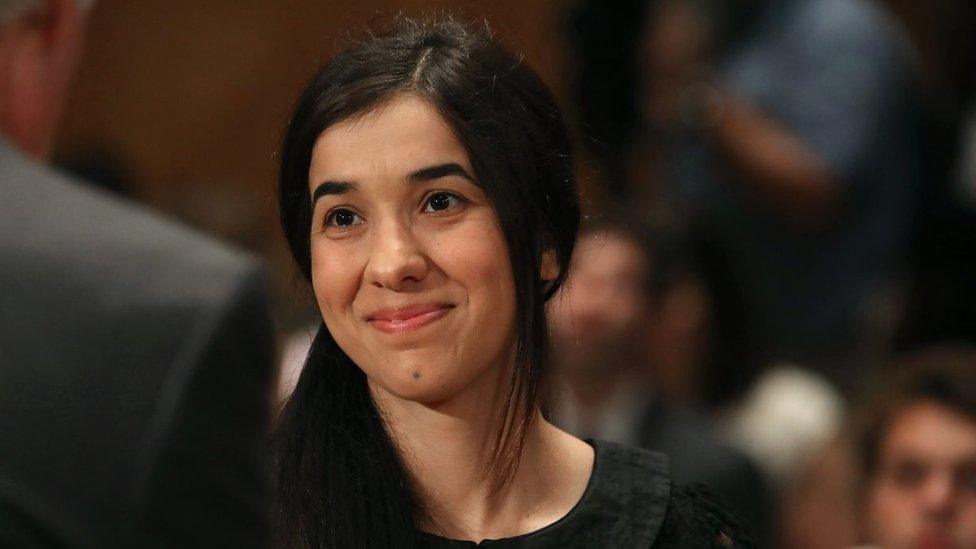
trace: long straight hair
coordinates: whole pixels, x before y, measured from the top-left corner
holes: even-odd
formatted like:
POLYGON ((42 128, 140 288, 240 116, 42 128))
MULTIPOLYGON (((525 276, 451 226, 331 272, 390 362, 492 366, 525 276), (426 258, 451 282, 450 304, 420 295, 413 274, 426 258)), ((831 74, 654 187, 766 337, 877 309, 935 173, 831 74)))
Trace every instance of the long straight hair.
MULTIPOLYGON (((568 140, 563 119, 548 88, 528 66, 493 40, 486 26, 473 27, 452 21, 422 22, 401 17, 387 33, 372 35, 335 56, 315 77, 298 102, 283 143, 279 181, 280 217, 292 254, 305 278, 311 279, 309 168, 313 144, 324 131, 339 122, 371 111, 396 96, 408 93, 430 102, 445 119, 468 154, 477 181, 491 201, 506 241, 516 292, 516 358, 486 473, 497 487, 508 481, 518 466, 528 425, 536 415, 547 354, 545 303, 564 281, 564 268, 550 284, 540 278, 542 258, 547 250, 561 267, 569 264, 579 223, 579 209, 568 140)), ((282 412, 273 441, 277 455, 277 540, 282 547, 403 547, 411 544, 417 522, 426 516, 383 417, 369 394, 366 376, 341 349, 323 324, 319 329, 295 389, 282 412)))

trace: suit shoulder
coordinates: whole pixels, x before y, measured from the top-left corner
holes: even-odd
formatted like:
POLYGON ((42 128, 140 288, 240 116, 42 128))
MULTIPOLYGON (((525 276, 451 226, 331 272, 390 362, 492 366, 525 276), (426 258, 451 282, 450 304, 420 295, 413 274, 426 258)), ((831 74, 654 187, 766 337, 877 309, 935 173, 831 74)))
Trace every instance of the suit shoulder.
POLYGON ((45 280, 48 275, 56 275, 61 285, 72 285, 90 290, 100 288, 114 296, 135 296, 148 300, 210 300, 229 290, 235 281, 258 275, 260 269, 256 261, 247 254, 181 225, 143 207, 109 195, 84 185, 48 167, 36 164, 8 149, 0 153, 3 162, 0 174, 5 184, 0 191, 0 250, 5 264, 37 280, 45 280))

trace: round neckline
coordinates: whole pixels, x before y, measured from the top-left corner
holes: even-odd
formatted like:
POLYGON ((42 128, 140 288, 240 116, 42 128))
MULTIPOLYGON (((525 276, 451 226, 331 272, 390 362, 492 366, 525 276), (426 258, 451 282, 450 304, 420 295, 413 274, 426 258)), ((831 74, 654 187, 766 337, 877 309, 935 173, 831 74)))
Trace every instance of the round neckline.
POLYGON ((468 545, 477 547, 499 543, 504 543, 528 541, 537 536, 541 536, 549 533, 572 520, 574 516, 578 514, 586 502, 591 499, 596 490, 595 486, 598 478, 598 474, 602 469, 602 445, 593 439, 585 439, 584 441, 593 448, 594 452, 593 464, 590 475, 583 493, 579 499, 568 512, 555 521, 534 531, 503 538, 487 538, 480 541, 466 540, 460 540, 442 537, 432 533, 419 530, 415 530, 420 536, 432 541, 444 542, 468 545))

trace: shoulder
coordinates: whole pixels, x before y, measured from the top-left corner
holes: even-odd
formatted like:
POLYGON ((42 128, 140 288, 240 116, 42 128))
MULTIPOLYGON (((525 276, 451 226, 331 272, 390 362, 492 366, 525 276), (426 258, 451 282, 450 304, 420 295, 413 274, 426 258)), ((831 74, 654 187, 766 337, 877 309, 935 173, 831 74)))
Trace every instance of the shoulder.
POLYGON ((892 53, 904 46, 899 25, 893 16, 874 3, 866 0, 807 0, 796 3, 788 27, 788 35, 793 37, 798 44, 802 44, 811 51, 830 52, 845 49, 852 53, 871 54, 892 53))
MULTIPOLYGON (((27 418, 42 404, 56 416, 56 406, 46 404, 48 394, 82 395, 97 394, 137 403, 147 415, 155 395, 172 386, 185 385, 201 360, 214 352, 213 344, 231 342, 245 349, 271 345, 270 325, 264 325, 267 308, 264 272, 253 259, 141 208, 96 191, 27 158, 0 141, 0 285, 0 385, 25 387, 16 394, 0 394, 6 406, 15 401, 27 418)), ((66 422, 80 421, 84 416, 72 414, 51 419, 66 422)), ((116 406, 105 406, 97 411, 109 414, 116 406)))
POLYGON ((594 465, 594 478, 598 481, 596 487, 615 498, 646 499, 658 502, 666 501, 668 496, 670 480, 669 462, 667 456, 661 453, 601 440, 592 441, 596 454, 594 465))
POLYGON ((656 549, 674 549, 690 547, 703 548, 755 548, 756 544, 750 532, 706 486, 701 484, 692 485, 673 485, 669 501, 669 505, 657 537, 652 547, 656 549))
POLYGON ((620 524, 628 524, 631 530, 626 546, 644 546, 662 549, 694 547, 737 548, 756 547, 751 535, 741 522, 709 488, 702 484, 683 485, 672 483, 668 458, 664 454, 603 441, 593 441, 597 456, 596 482, 608 509, 619 509, 627 514, 620 519, 620 524))
POLYGON ((794 1, 793 17, 792 21, 796 24, 803 26, 807 29, 823 29, 834 28, 833 32, 843 33, 860 30, 865 31, 875 31, 890 23, 884 9, 868 0, 806 0, 794 1))
POLYGON ((4 266, 0 275, 13 279, 22 275, 24 284, 52 282, 85 295, 91 293, 93 302, 99 299, 118 300, 122 295, 138 304, 152 303, 199 304, 224 301, 233 290, 231 282, 256 276, 260 269, 247 255, 166 219, 162 216, 84 185, 46 166, 36 163, 0 142, 0 177, 5 181, 0 191, 0 250, 4 266))
POLYGON ((615 545, 632 546, 650 546, 661 527, 670 499, 671 483, 667 455, 610 442, 597 440, 592 442, 596 453, 590 498, 595 507, 620 513, 615 518, 613 541, 615 545))
MULTIPOLYGON (((258 448, 273 357, 272 334, 262 268, 247 256, 134 205, 109 197, 29 160, 0 142, 0 366, 0 387, 16 387, 16 391, 0 391, 0 447, 13 449, 4 456, 3 477, 17 482, 18 506, 34 500, 56 509, 71 524, 126 524, 127 512, 168 486, 187 487, 186 482, 160 483, 163 474, 210 471, 201 465, 180 469, 172 464, 219 454, 234 458, 235 476, 247 465, 243 444, 258 448)), ((41 506, 24 507, 32 518, 41 506)), ((234 477, 244 492, 244 473, 234 477)))
POLYGON ((671 459, 671 475, 674 482, 683 483, 702 482, 713 488, 716 492, 740 505, 748 501, 755 501, 757 492, 764 489, 764 480, 760 471, 747 455, 730 445, 715 433, 705 418, 693 410, 660 406, 648 411, 641 445, 666 453, 671 459))
POLYGON ((672 472, 679 482, 695 480, 701 477, 683 477, 683 471, 705 465, 710 469, 730 473, 739 471, 742 464, 742 454, 726 443, 714 432, 712 424, 701 414, 691 409, 659 405, 649 409, 644 416, 641 444, 646 447, 658 449, 672 457, 677 462, 672 464, 672 472))

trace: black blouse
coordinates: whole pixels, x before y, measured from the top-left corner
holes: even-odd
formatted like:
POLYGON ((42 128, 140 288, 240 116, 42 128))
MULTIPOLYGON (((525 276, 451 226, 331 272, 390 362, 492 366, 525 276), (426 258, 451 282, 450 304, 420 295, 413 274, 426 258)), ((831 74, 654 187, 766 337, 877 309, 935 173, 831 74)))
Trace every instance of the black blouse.
POLYGON ((591 476, 582 498, 569 513, 554 523, 534 532, 508 538, 480 542, 453 540, 418 531, 417 539, 419 546, 434 549, 485 547, 508 549, 598 547, 629 548, 700 547, 748 547, 753 546, 738 531, 737 523, 712 498, 706 489, 681 487, 673 489, 669 478, 667 457, 662 454, 602 441, 589 440, 595 451, 595 459, 591 476))
POLYGON ((668 473, 668 458, 662 454, 602 441, 587 440, 595 450, 593 470, 583 496, 566 516, 540 530, 509 538, 493 540, 484 540, 480 543, 447 539, 424 532, 417 532, 419 546, 430 548, 495 547, 502 549, 556 547, 633 547, 648 548, 654 545, 671 501, 671 483, 668 473))

